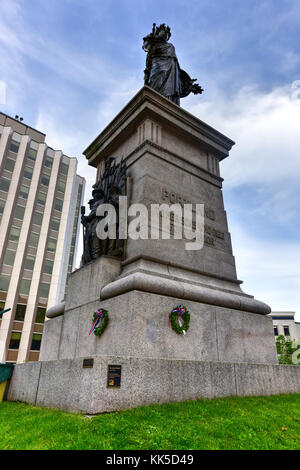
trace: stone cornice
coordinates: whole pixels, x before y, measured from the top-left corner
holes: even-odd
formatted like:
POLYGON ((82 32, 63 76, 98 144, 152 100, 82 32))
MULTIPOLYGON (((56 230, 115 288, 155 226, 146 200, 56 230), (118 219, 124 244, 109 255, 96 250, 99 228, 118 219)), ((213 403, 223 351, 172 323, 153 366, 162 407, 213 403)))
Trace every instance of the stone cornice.
POLYGON ((136 290, 188 300, 194 301, 226 308, 254 313, 264 315, 270 314, 271 310, 268 305, 255 299, 236 294, 224 292, 220 290, 197 285, 190 283, 177 281, 139 272, 137 272, 112 282, 102 288, 100 295, 100 299, 104 300, 127 292, 136 290))
POLYGON ((145 85, 117 115, 111 122, 98 136, 83 153, 89 161, 89 165, 97 166, 98 157, 102 152, 104 157, 114 143, 115 146, 120 140, 123 133, 128 132, 143 118, 149 117, 156 118, 188 136, 190 138, 200 142, 208 147, 218 156, 219 160, 226 158, 234 143, 233 141, 193 115, 145 85))
MULTIPOLYGON (((171 261, 167 261, 160 259, 159 263, 168 266, 176 268, 180 268, 181 270, 185 270, 189 272, 193 272, 210 278, 228 282, 238 285, 242 285, 243 281, 224 276, 215 274, 212 274, 202 270, 189 267, 182 264, 178 264, 171 261)), ((144 260, 157 263, 157 258, 144 255, 142 256, 138 255, 124 260, 120 262, 122 266, 126 266, 132 263, 140 260, 144 260)), ((245 295, 247 294, 242 294, 245 295)))

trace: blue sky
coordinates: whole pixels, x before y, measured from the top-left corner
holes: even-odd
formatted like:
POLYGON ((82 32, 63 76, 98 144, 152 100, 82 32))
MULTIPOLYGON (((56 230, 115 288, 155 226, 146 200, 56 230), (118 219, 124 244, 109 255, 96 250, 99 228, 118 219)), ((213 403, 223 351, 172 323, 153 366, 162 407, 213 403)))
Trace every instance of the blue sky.
POLYGON ((300 297, 299 268, 300 264, 299 219, 300 208, 299 191, 300 162, 299 147, 300 125, 300 2, 296 0, 188 0, 1 0, 0 35, 0 81, 6 84, 6 102, 0 109, 11 115, 22 115, 26 123, 46 133, 48 145, 62 149, 67 155, 79 157, 79 172, 88 178, 86 199, 95 177, 94 169, 89 168, 81 154, 88 144, 142 86, 145 55, 141 48, 142 37, 151 30, 153 22, 170 24, 172 37, 181 66, 193 77, 197 77, 206 92, 201 96, 190 96, 182 101, 182 106, 237 142, 230 157, 222 163, 221 169, 224 179, 224 196, 239 278, 244 280, 244 290, 269 303, 274 310, 296 310, 300 321, 300 297))

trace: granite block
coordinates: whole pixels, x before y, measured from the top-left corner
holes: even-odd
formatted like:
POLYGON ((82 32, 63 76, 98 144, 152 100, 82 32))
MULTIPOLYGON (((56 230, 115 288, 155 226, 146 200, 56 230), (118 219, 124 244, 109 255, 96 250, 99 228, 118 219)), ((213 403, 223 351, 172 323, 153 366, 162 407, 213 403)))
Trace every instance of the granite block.
POLYGON ((15 367, 8 394, 8 401, 17 400, 42 406, 90 414, 115 411, 150 404, 176 402, 201 398, 213 398, 231 396, 269 395, 287 393, 300 393, 300 368, 296 366, 261 364, 242 364, 211 361, 195 361, 155 358, 103 355, 94 357, 94 368, 83 368, 83 358, 20 364, 15 367), (107 388, 107 372, 109 363, 122 365, 121 384, 120 388, 107 388))
POLYGON ((236 310, 232 310, 219 307, 216 307, 216 322, 219 360, 231 362, 260 363, 264 363, 277 364, 278 362, 271 318, 265 316, 236 310))
POLYGON ((9 386, 7 398, 8 401, 19 401, 34 405, 36 404, 36 399, 39 383, 40 374, 42 362, 28 362, 16 365, 15 365, 9 386))
POLYGON ((66 311, 96 300, 100 298, 100 292, 103 287, 117 278, 120 273, 120 261, 114 258, 104 256, 96 260, 91 262, 79 269, 75 271, 70 275, 67 292, 65 310, 66 311))
POLYGON ((61 337, 59 351, 59 358, 61 359, 74 358, 76 353, 76 348, 78 337, 78 332, 79 316, 81 311, 80 307, 68 311, 64 313, 63 318, 61 337))
POLYGON ((51 360, 56 360, 59 356, 59 350, 61 339, 61 335, 63 320, 63 316, 59 316, 46 321, 45 320, 43 334, 41 345, 41 348, 39 358, 40 361, 51 360))

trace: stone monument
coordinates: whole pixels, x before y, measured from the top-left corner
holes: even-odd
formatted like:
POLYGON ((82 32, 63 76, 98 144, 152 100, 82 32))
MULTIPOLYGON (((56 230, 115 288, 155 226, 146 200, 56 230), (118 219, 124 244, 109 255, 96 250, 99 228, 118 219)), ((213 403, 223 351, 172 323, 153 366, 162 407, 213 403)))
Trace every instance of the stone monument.
MULTIPOLYGON (((15 368, 7 398, 45 406, 92 414, 128 408, 146 404, 236 395, 259 395, 300 392, 300 367, 278 365, 271 318, 266 316, 271 310, 267 305, 244 293, 238 280, 223 201, 220 162, 228 157, 234 142, 178 105, 179 94, 166 96, 147 85, 142 88, 88 147, 84 152, 89 164, 97 169, 97 182, 94 186, 89 214, 82 217, 85 245, 81 268, 70 275, 66 301, 48 310, 39 362, 19 364, 15 368), (119 195, 127 197, 127 205, 139 204, 150 209, 152 204, 204 204, 204 242, 201 250, 186 250, 187 239, 164 239, 161 225, 159 239, 122 237, 118 231, 116 239, 103 242, 96 239, 96 224, 103 219, 97 208, 101 203, 109 201, 118 209, 119 195), (189 329, 183 334, 175 333, 170 321, 170 313, 182 306, 189 311, 189 329), (108 312, 109 322, 100 337, 90 333, 104 312, 108 312)), ((153 34, 168 31, 165 26, 154 29, 153 34)), ((152 85, 150 68, 148 85, 152 85)), ((118 219, 114 225, 120 228, 118 219)))

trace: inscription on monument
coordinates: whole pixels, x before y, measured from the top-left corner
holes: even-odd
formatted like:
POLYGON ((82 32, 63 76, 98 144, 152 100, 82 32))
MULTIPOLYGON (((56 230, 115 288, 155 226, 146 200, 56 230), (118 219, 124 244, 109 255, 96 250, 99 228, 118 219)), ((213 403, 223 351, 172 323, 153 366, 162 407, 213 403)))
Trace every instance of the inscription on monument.
MULTIPOLYGON (((205 224, 204 229, 204 243, 209 246, 214 246, 217 240, 221 241, 225 241, 225 233, 212 227, 209 225, 205 224)), ((183 207, 185 203, 186 204, 193 204, 192 202, 184 197, 178 193, 170 191, 164 188, 163 189, 162 194, 162 198, 165 202, 166 199, 170 204, 179 204, 183 207)), ((205 207, 204 208, 205 217, 215 223, 216 219, 215 210, 205 207)), ((170 215, 170 225, 173 230, 174 227, 174 215, 172 212, 170 215)), ((196 224, 193 220, 192 225, 193 230, 197 229, 196 228, 196 224)), ((182 219, 182 224, 184 222, 182 219)))
POLYGON ((85 358, 87 359, 83 359, 83 368, 93 368, 94 363, 94 359, 92 358, 85 358))
MULTIPOLYGON (((168 190, 164 188, 162 192, 162 199, 164 200, 168 200, 170 204, 180 204, 183 208, 184 204, 193 204, 191 201, 185 198, 179 194, 175 192, 168 191, 168 190)), ((209 219, 214 221, 216 220, 215 211, 212 209, 206 207, 204 208, 205 216, 209 219)))
POLYGON ((121 384, 121 365, 108 365, 107 382, 107 387, 110 388, 120 388, 121 384))
POLYGON ((205 225, 204 228, 204 239, 206 244, 209 245, 214 246, 215 244, 216 239, 223 241, 225 239, 225 235, 224 232, 217 230, 214 228, 208 225, 205 225))

